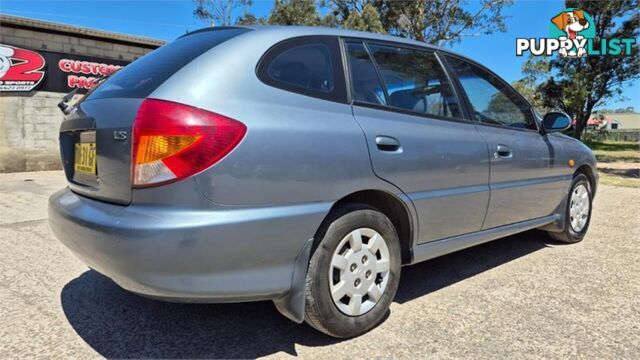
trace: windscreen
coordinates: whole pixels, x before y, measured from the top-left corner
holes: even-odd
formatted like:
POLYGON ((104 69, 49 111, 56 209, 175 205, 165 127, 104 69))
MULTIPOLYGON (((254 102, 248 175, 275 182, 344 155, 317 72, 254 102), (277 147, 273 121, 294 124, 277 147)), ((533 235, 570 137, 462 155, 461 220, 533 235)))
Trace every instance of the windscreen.
POLYGON ((149 53, 133 62, 117 72, 89 94, 86 100, 109 98, 144 98, 148 96, 166 80, 184 66, 206 51, 234 37, 252 30, 241 28, 226 28, 199 32, 182 37, 149 53))

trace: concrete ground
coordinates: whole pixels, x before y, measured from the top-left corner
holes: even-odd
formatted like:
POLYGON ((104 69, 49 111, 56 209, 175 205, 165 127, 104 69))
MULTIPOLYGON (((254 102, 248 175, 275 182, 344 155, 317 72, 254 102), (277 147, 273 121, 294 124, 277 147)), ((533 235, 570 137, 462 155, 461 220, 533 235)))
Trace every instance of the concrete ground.
POLYGON ((542 232, 527 232, 403 269, 399 292, 386 321, 368 334, 349 340, 338 340, 326 337, 305 325, 297 325, 280 316, 271 302, 215 305, 170 304, 144 299, 123 290, 106 278, 89 269, 53 238, 46 221, 47 196, 65 185, 62 172, 0 174, 0 358, 62 357, 155 358, 249 358, 265 356, 284 357, 295 355, 307 358, 492 358, 496 357, 593 358, 639 358, 640 348, 640 189, 602 186, 596 198, 590 232, 582 244, 562 245, 551 240, 542 232))

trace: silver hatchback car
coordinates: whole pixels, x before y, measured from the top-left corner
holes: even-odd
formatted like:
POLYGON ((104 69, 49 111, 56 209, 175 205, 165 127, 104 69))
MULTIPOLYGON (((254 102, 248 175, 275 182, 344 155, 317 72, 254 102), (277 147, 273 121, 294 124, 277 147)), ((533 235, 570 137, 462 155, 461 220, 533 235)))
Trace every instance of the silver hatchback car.
POLYGON ((221 27, 192 32, 131 63, 88 94, 67 115, 60 128, 60 148, 68 185, 49 199, 49 220, 56 237, 92 268, 109 277, 125 289, 148 297, 177 302, 227 302, 272 300, 281 313, 295 322, 307 321, 313 327, 334 337, 352 337, 370 330, 384 318, 398 288, 400 268, 528 229, 541 228, 561 242, 579 242, 587 232, 597 182, 596 161, 590 150, 581 143, 558 132, 571 125, 568 116, 555 112, 540 117, 526 100, 487 68, 457 54, 403 38, 335 29, 296 27, 221 27))

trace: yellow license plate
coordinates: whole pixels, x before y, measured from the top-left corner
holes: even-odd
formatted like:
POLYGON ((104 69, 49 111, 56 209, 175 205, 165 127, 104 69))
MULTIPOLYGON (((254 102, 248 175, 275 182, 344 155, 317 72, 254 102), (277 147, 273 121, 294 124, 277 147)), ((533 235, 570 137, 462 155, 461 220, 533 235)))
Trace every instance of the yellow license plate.
POLYGON ((75 143, 75 171, 78 172, 92 175, 96 175, 96 143, 75 143))

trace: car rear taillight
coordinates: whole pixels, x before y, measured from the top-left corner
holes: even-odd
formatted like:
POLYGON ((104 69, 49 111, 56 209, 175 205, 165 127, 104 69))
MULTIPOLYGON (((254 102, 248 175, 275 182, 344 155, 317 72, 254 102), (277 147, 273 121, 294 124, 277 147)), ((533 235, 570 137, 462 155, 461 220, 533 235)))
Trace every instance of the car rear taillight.
POLYGON ((205 170, 216 163, 234 149, 246 134, 246 126, 240 122, 222 115, 178 103, 154 99, 146 99, 142 104, 135 118, 133 128, 132 165, 132 187, 148 187, 179 180, 205 170))

